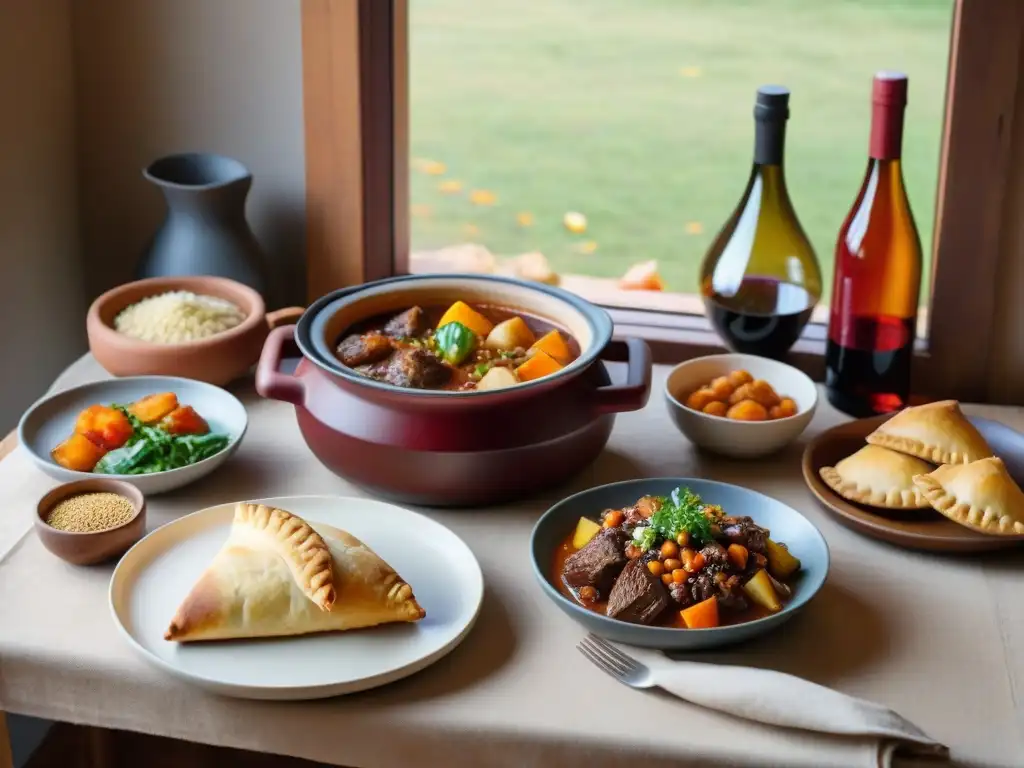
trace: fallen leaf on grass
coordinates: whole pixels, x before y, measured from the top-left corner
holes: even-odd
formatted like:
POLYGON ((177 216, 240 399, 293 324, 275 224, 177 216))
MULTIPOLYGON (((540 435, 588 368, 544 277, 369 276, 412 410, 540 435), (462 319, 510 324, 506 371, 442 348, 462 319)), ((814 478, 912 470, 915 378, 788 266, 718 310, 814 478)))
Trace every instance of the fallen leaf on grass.
POLYGON ((528 212, 520 212, 517 216, 517 223, 522 227, 529 227, 533 225, 534 221, 534 217, 532 213, 528 212))
POLYGON ((428 160, 424 160, 419 167, 421 171, 429 175, 433 175, 437 176, 442 175, 446 172, 446 167, 444 163, 438 161, 428 160))
POLYGON ((684 77, 693 78, 700 77, 702 73, 701 67, 692 66, 688 66, 680 69, 680 75, 684 77))
POLYGON ((410 213, 415 217, 425 218, 430 216, 432 212, 431 206, 424 204, 412 204, 410 207, 410 213))
POLYGON ((584 214, 575 211, 571 211, 564 214, 563 223, 567 230, 575 234, 580 234, 586 231, 587 225, 587 220, 584 214))
POLYGON ((473 236, 478 235, 480 231, 479 227, 473 224, 465 224, 463 227, 463 231, 466 236, 473 236))
POLYGON ((438 190, 442 193, 449 194, 458 193, 462 188, 462 182, 455 180, 444 180, 438 184, 438 190))
POLYGON ((596 241, 591 240, 589 241, 585 241, 579 244, 575 247, 580 253, 589 254, 595 252, 598 248, 596 241))
POLYGON ((488 190, 481 190, 473 190, 470 194, 469 198, 472 204, 483 206, 488 206, 496 204, 497 199, 496 195, 492 192, 488 190))
POLYGON ((703 233, 703 226, 701 222, 693 221, 686 223, 685 228, 686 233, 692 235, 697 235, 703 233))

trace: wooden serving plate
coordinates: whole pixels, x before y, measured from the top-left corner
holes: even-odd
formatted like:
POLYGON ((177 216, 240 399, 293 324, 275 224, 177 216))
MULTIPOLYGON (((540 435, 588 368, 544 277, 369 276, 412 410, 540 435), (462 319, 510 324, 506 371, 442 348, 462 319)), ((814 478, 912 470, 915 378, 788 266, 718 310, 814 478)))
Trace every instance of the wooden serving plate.
MULTIPOLYGON (((891 414, 848 422, 833 428, 816 437, 806 448, 802 460, 802 470, 806 484, 825 509, 845 525, 865 535, 907 548, 937 552, 982 552, 1020 546, 1024 541, 1024 536, 1001 536, 984 534, 957 524, 933 510, 893 510, 879 509, 845 500, 828 487, 820 477, 819 470, 824 466, 832 466, 865 445, 865 437, 887 420, 891 414)), ((996 454, 1004 461, 1009 472, 1018 483, 1024 486, 1024 435, 1000 423, 984 418, 969 416, 969 420, 978 428, 996 454)))

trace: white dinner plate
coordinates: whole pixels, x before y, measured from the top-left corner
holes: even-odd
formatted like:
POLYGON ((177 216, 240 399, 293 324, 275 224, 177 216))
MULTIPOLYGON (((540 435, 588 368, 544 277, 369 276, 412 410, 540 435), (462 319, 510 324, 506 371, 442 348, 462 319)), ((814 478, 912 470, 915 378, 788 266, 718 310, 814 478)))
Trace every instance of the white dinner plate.
POLYGON ((179 644, 162 637, 177 607, 227 538, 236 502, 203 509, 156 529, 125 553, 112 575, 109 597, 114 621, 130 644, 149 661, 166 672, 218 693, 242 698, 286 700, 324 698, 384 685, 422 670, 454 649, 471 630, 483 598, 483 578, 478 562, 469 547, 450 530, 423 515, 379 501, 355 497, 297 496, 252 500, 288 510, 315 526, 321 522, 350 532, 374 550, 410 584, 426 615, 419 622, 290 638, 179 644))

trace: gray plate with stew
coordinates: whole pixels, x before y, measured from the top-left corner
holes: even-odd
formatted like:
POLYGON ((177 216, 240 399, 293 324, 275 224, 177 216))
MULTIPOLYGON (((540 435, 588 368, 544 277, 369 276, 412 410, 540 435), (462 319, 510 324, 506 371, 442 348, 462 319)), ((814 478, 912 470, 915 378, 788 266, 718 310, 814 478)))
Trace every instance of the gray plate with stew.
POLYGON ((805 516, 775 499, 739 486, 696 478, 647 478, 599 486, 568 497, 549 509, 537 522, 530 537, 533 568, 542 590, 561 610, 595 634, 626 644, 665 650, 693 650, 715 648, 749 639, 779 627, 807 604, 823 586, 829 567, 829 549, 822 534, 805 516), (699 514, 703 505, 718 505, 722 516, 699 514), (585 545, 579 549, 573 539, 579 525, 585 545), (607 511, 622 510, 622 515, 613 515, 604 526, 607 511), (579 523, 585 517, 600 527, 595 534, 593 525, 579 523), (683 610, 700 606, 683 617, 683 610), (703 525, 694 512, 710 523, 703 525))

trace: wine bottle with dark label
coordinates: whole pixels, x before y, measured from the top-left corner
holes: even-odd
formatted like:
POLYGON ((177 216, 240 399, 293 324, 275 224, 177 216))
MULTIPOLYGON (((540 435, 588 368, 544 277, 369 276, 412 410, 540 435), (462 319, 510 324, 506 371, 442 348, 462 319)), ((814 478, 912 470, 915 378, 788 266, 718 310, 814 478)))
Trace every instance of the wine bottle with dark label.
POLYGON ((701 271, 701 290, 707 315, 726 345, 735 351, 779 358, 788 351, 800 335, 821 295, 821 276, 818 261, 790 200, 783 170, 785 130, 789 114, 789 90, 780 86, 762 86, 757 93, 754 113, 755 123, 754 162, 745 190, 739 203, 716 237, 704 259, 701 271))
POLYGON ((922 248, 905 187, 901 163, 903 122, 908 90, 908 78, 901 73, 881 72, 874 77, 868 165, 861 188, 839 232, 835 252, 835 266, 826 355, 826 385, 828 401, 847 414, 860 417, 891 412, 906 406, 908 400, 922 266, 922 248))

